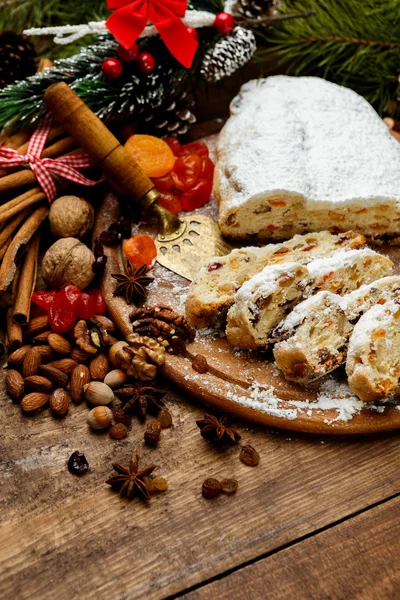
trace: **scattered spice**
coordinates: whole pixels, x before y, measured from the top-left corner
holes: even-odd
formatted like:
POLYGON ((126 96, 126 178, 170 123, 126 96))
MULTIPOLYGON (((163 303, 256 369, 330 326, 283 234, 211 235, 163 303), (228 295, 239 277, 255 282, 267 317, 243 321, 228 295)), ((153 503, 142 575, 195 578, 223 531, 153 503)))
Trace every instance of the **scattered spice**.
POLYGON ((80 476, 84 475, 88 470, 89 466, 88 462, 84 454, 78 451, 74 451, 71 455, 68 460, 67 466, 70 473, 75 475, 80 476))
POLYGON ((170 413, 167 408, 163 407, 158 414, 157 417, 160 423, 162 429, 166 429, 171 427, 172 425, 172 417, 170 413))
POLYGON ((126 274, 112 274, 112 277, 117 281, 117 285, 113 293, 114 296, 125 296, 126 302, 130 305, 134 300, 139 302, 145 300, 147 295, 146 287, 153 282, 153 278, 147 275, 147 266, 143 265, 135 270, 128 260, 126 267, 126 274))
POLYGON ((151 386, 145 386, 138 382, 114 391, 114 394, 125 403, 124 410, 129 414, 137 414, 142 418, 148 413, 155 415, 165 406, 161 399, 165 394, 165 392, 151 386))
POLYGON ((221 481, 221 484, 222 492, 228 495, 235 494, 238 488, 238 484, 237 480, 233 479, 225 479, 221 481))
POLYGON ((228 441, 236 443, 241 439, 240 434, 233 427, 228 424, 227 417, 221 417, 219 420, 216 416, 209 414, 205 414, 203 419, 195 421, 200 429, 202 437, 209 440, 216 441, 228 441))
POLYGON ((206 357, 200 354, 197 354, 194 358, 192 362, 192 369, 201 374, 202 374, 206 373, 208 369, 208 365, 206 357))
POLYGON ((120 493, 121 497, 125 496, 129 499, 131 499, 136 495, 147 501, 151 498, 147 487, 145 478, 150 476, 156 467, 156 465, 152 464, 142 469, 139 469, 139 456, 134 452, 130 462, 129 467, 125 467, 119 464, 112 464, 113 468, 117 475, 114 475, 105 482, 120 493))
POLYGON ((127 426, 122 423, 117 423, 111 427, 110 432, 110 437, 114 439, 121 439, 127 436, 128 432, 128 430, 127 426))
POLYGON ((222 491, 222 485, 217 479, 213 478, 206 479, 202 485, 202 494, 204 498, 208 499, 212 499, 218 496, 222 491))
POLYGON ((161 424, 156 418, 146 425, 146 429, 144 435, 144 439, 146 444, 152 446, 156 446, 159 441, 161 433, 161 424))
POLYGON ((241 461, 247 465, 254 467, 259 464, 260 457, 257 451, 251 445, 247 444, 242 447, 239 457, 241 461))

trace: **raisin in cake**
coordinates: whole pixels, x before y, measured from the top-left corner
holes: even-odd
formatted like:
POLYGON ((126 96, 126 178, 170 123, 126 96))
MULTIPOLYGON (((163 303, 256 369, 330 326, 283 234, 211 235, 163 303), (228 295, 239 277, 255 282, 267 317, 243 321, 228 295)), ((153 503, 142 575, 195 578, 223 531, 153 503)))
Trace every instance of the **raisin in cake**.
POLYGON ((355 229, 372 238, 398 237, 400 222, 400 145, 368 102, 352 90, 315 77, 291 77, 280 75, 247 82, 231 104, 231 115, 221 132, 217 148, 217 158, 214 181, 214 191, 219 203, 220 227, 223 234, 232 240, 257 241, 288 239, 297 233, 330 229, 337 231, 355 229))
POLYGON ((380 305, 374 306, 363 315, 355 326, 349 342, 346 369, 350 388, 362 401, 373 401, 385 399, 393 395, 399 386, 400 370, 400 308, 399 299, 380 305))
POLYGON ((277 366, 282 370, 286 378, 301 383, 306 383, 324 375, 344 363, 347 357, 348 342, 355 325, 362 315, 375 305, 382 305, 400 296, 400 276, 396 275, 382 278, 370 284, 362 286, 358 289, 342 297, 328 292, 320 292, 296 306, 286 319, 280 323, 272 333, 272 338, 277 341, 274 348, 274 354, 277 366), (320 329, 324 330, 324 323, 328 323, 332 331, 332 336, 322 337, 320 329))
POLYGON ((228 255, 214 258, 204 267, 200 269, 195 279, 190 286, 186 303, 186 316, 191 323, 199 327, 206 327, 224 319, 227 311, 233 302, 236 291, 255 274, 260 272, 268 265, 278 264, 284 262, 297 262, 304 264, 317 257, 326 255, 335 251, 340 248, 359 248, 365 245, 366 239, 361 235, 350 231, 342 234, 336 235, 326 232, 321 232, 302 236, 297 235, 287 242, 259 247, 250 247, 239 249, 235 249, 228 255))
POLYGON ((392 273, 393 263, 387 258, 368 248, 356 250, 339 250, 326 257, 313 260, 303 270, 294 262, 273 267, 269 266, 246 282, 235 295, 234 303, 228 312, 226 333, 228 341, 235 346, 244 349, 254 349, 266 347, 270 342, 270 333, 279 322, 303 297, 307 297, 322 289, 340 294, 345 294, 363 285, 392 273))

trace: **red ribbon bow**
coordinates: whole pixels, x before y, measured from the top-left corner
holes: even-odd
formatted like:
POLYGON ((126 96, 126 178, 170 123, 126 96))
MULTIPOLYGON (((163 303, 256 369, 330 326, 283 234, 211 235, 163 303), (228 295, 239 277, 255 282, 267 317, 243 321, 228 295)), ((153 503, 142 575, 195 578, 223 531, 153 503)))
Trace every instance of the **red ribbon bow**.
POLYGON ((109 30, 125 49, 129 49, 135 42, 149 21, 155 26, 164 42, 172 54, 186 69, 191 67, 198 43, 188 31, 181 18, 185 16, 188 0, 108 0, 108 9, 116 9, 105 24, 109 30))
POLYGON ((42 159, 41 155, 49 133, 51 125, 51 118, 46 116, 40 123, 31 138, 28 145, 26 154, 22 155, 16 150, 6 147, 0 147, 0 168, 6 168, 19 167, 28 163, 50 203, 54 201, 57 195, 57 191, 55 183, 51 175, 53 173, 63 178, 83 185, 92 186, 100 182, 90 180, 86 178, 74 169, 90 167, 93 163, 89 156, 83 150, 78 150, 65 156, 60 157, 56 159, 46 158, 42 159))

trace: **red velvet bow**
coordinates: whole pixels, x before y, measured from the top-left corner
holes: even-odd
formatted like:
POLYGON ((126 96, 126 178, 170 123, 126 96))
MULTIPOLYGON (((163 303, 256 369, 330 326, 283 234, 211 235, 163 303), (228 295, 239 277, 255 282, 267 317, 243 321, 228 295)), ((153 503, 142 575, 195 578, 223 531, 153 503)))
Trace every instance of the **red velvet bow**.
POLYGON ((106 26, 123 47, 129 49, 135 42, 149 21, 155 26, 164 42, 173 56, 186 68, 191 67, 198 43, 189 32, 181 20, 185 15, 188 0, 108 0, 108 9, 116 9, 106 22, 106 26))

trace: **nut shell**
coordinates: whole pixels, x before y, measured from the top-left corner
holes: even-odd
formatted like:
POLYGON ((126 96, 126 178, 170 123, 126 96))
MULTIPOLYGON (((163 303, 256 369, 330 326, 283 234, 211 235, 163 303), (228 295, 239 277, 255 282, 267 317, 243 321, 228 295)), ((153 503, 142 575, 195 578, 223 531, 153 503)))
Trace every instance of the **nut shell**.
POLYGON ((123 370, 119 369, 115 369, 106 374, 104 379, 104 383, 112 389, 116 389, 123 386, 127 380, 127 374, 123 370))
POLYGON ((113 416, 112 412, 108 407, 104 406, 97 406, 88 413, 87 422, 92 429, 97 430, 105 429, 112 425, 113 421, 113 416))
POLYGON ((72 237, 81 239, 92 229, 94 221, 94 211, 91 205, 85 200, 77 196, 67 195, 56 199, 51 206, 49 214, 50 229, 53 236, 57 238, 65 238, 72 237))
POLYGON ((84 386, 84 393, 86 401, 91 404, 97 406, 102 406, 110 404, 114 398, 114 394, 111 388, 102 382, 98 381, 93 381, 84 386))
POLYGON ((50 288, 60 288, 68 284, 73 284, 82 289, 86 288, 90 283, 94 276, 92 265, 95 259, 93 254, 87 246, 75 238, 68 237, 59 240, 50 247, 43 258, 42 267, 42 271, 43 279, 50 288))

